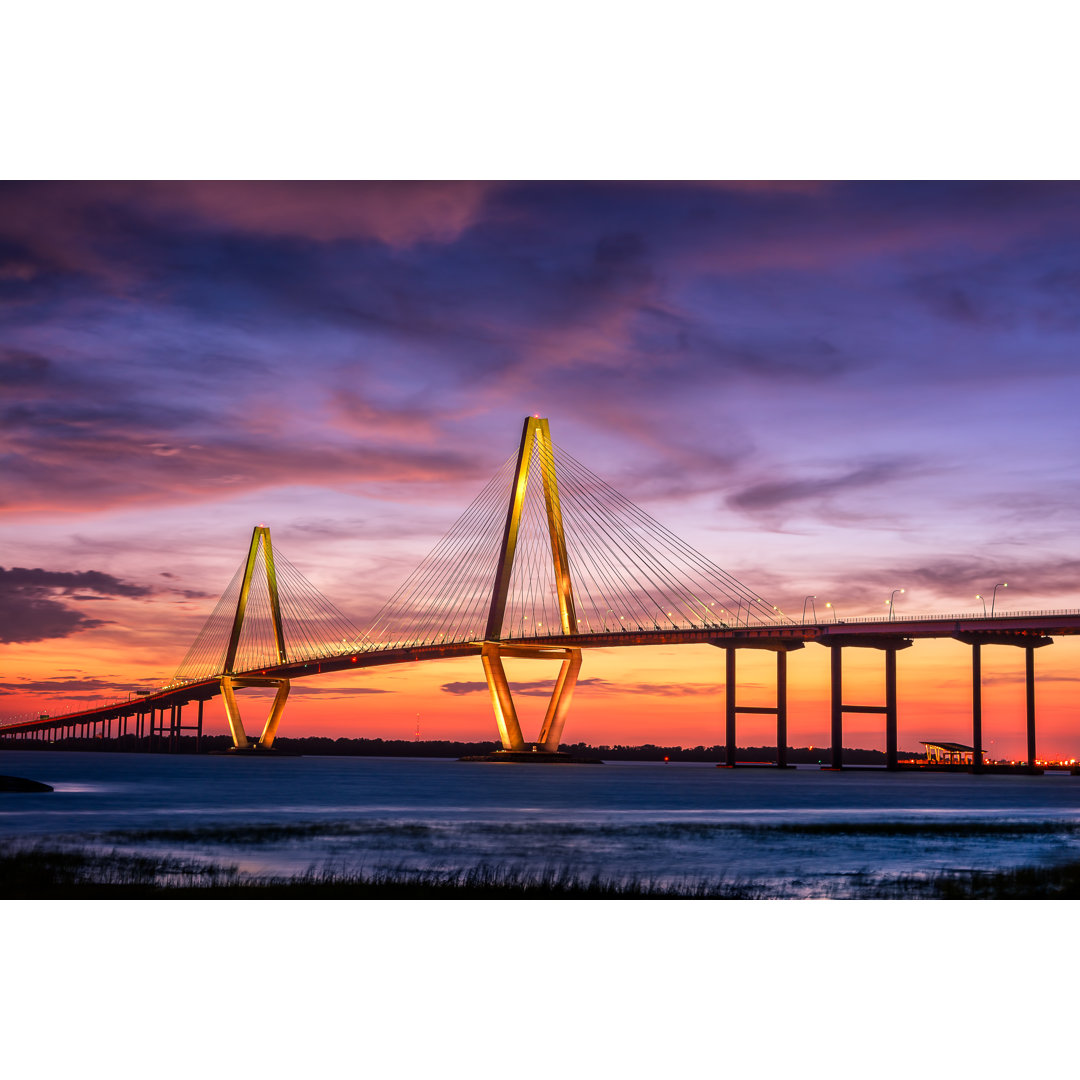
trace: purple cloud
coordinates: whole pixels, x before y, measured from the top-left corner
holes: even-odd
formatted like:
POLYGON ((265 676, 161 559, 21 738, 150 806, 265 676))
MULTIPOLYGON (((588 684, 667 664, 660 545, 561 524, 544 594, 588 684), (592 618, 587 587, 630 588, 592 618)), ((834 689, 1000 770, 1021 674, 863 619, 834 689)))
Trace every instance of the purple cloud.
POLYGON ((59 572, 15 567, 11 569, 0 568, 0 642, 29 642, 69 636, 76 632, 104 625, 103 620, 93 618, 71 609, 65 601, 146 596, 150 591, 147 587, 126 583, 108 574, 96 571, 76 572, 59 572))
POLYGON ((749 511, 774 510, 791 503, 810 500, 849 491, 875 487, 906 475, 911 467, 908 463, 900 461, 871 462, 837 476, 806 479, 790 479, 758 483, 745 488, 729 497, 728 504, 737 509, 749 511))

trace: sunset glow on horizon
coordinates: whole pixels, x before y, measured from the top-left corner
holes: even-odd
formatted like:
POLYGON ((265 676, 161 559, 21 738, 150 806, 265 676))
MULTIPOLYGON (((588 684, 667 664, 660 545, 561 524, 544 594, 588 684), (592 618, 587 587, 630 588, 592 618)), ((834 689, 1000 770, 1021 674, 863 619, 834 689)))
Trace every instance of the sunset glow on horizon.
MULTIPOLYGON (((1080 185, 1061 183, 63 183, 0 183, 0 399, 4 408, 0 574, 0 720, 113 700, 168 683, 242 560, 256 522, 270 525, 275 547, 362 631, 516 448, 524 416, 548 417, 554 442, 698 551, 798 622, 914 614, 1080 609, 1075 406, 1080 397, 1080 185)), ((724 652, 705 644, 586 650, 564 742, 709 746, 724 742, 724 652)), ((296 681, 279 734, 413 739, 497 739, 478 657, 357 670, 296 681)), ((955 640, 920 640, 899 654, 899 748, 919 752, 921 739, 971 743, 971 649, 955 640)), ((1064 636, 1036 653, 1039 757, 1080 757, 1080 642, 1064 636)), ((990 646, 983 650, 983 743, 989 758, 1024 758, 1024 651, 990 646)), ((789 656, 789 745, 829 747, 829 650, 810 644, 789 656)), ((535 737, 556 664, 507 660, 527 739, 535 737)), ((884 702, 882 653, 845 650, 845 701, 884 702)), ((774 655, 739 652, 739 705, 774 704, 774 655)), ((883 719, 855 714, 844 719, 845 746, 884 749, 883 719)), ((738 718, 740 746, 772 745, 775 721, 753 715, 738 718)), ((243 698, 249 730, 263 720, 266 696, 243 698)), ((207 704, 207 731, 227 730, 218 698, 207 704)))

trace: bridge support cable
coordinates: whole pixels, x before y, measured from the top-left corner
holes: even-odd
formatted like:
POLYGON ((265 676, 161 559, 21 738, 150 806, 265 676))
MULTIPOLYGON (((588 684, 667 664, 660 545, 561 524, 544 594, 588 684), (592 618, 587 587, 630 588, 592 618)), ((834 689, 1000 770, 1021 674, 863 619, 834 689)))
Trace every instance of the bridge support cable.
MULTIPOLYGON (((289 692, 289 679, 277 676, 273 670, 302 661, 318 660, 373 648, 367 638, 273 547, 269 526, 254 527, 247 555, 179 667, 171 685, 215 680, 222 696, 234 745, 238 749, 253 748, 242 722, 235 692, 238 687, 265 686, 276 687, 277 692, 263 731, 254 746, 265 751, 272 746, 289 692)), ((150 736, 164 736, 164 712, 158 728, 150 711, 150 736)), ((175 716, 169 727, 174 742, 181 726, 175 716)), ((202 704, 200 700, 199 733, 201 739, 202 704)))
POLYGON ((427 556, 379 610, 366 635, 379 649, 471 641, 482 638, 491 600, 491 583, 497 571, 499 552, 499 531, 506 507, 506 490, 514 471, 514 458, 510 457, 427 556))
POLYGON ((558 472, 569 555, 578 597, 578 623, 582 632, 773 625, 788 621, 778 609, 685 543, 560 448, 551 445, 551 467, 558 472))
POLYGON ((378 613, 367 634, 379 648, 388 648, 584 634, 787 625, 791 621, 751 589, 700 554, 554 444, 547 419, 527 417, 518 450, 378 613))
POLYGON ((173 683, 199 681, 237 672, 255 672, 292 662, 316 660, 373 647, 360 630, 312 585, 271 543, 269 527, 256 526, 245 558, 174 675, 173 683))

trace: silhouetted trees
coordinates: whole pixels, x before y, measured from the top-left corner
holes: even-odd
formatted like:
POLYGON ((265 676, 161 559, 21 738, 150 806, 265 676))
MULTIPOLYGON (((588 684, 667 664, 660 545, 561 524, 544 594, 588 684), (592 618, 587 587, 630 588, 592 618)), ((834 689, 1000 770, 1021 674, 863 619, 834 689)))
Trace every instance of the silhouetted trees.
MULTIPOLYGON (((496 741, 385 740, 381 739, 309 736, 305 737, 278 737, 273 746, 281 752, 306 756, 360 756, 454 758, 492 753, 501 747, 496 741)), ((598 757, 607 760, 725 762, 725 747, 721 744, 688 748, 652 744, 634 745, 592 745, 581 742, 561 746, 564 751, 573 755, 598 757)), ((52 743, 30 740, 5 740, 0 745, 3 750, 67 750, 105 752, 150 752, 150 738, 127 735, 119 738, 71 738, 52 743)), ((790 764, 829 764, 829 749, 820 747, 788 747, 787 758, 790 764)), ((776 763, 775 746, 738 747, 736 761, 742 763, 776 763)), ((885 754, 881 751, 844 747, 844 764, 885 765, 885 754)), ((199 743, 201 752, 225 752, 233 745, 229 735, 204 735, 199 743)), ((178 738, 178 753, 195 753, 195 736, 185 735, 178 738)), ((169 737, 154 736, 153 753, 170 753, 169 737)), ((900 759, 913 760, 923 757, 920 753, 899 752, 900 759)))

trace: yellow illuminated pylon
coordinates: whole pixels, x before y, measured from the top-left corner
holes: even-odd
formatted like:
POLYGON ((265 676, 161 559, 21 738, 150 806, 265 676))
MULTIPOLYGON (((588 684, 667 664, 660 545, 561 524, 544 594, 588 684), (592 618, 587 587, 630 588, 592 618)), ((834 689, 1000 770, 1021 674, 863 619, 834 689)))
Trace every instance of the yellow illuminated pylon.
POLYGON ((256 526, 253 531, 222 674, 218 680, 234 745, 238 749, 271 749, 291 686, 289 679, 252 676, 237 678, 234 669, 255 567, 259 549, 263 547, 277 663, 285 665, 288 661, 285 646, 273 552, 269 526, 256 526), (277 692, 261 736, 253 747, 244 729, 235 693, 236 688, 276 686, 277 692))
POLYGON ((501 556, 495 580, 482 654, 482 661, 503 749, 522 752, 526 747, 502 661, 503 656, 532 659, 560 659, 562 663, 535 749, 551 753, 558 750, 566 717, 581 665, 581 649, 512 646, 501 642, 503 624, 532 457, 537 452, 539 456, 562 632, 570 635, 578 630, 548 419, 528 416, 524 423, 511 497, 504 530, 501 556))

